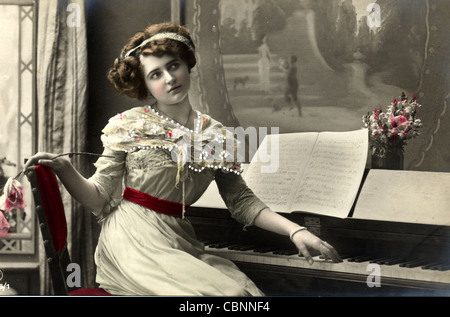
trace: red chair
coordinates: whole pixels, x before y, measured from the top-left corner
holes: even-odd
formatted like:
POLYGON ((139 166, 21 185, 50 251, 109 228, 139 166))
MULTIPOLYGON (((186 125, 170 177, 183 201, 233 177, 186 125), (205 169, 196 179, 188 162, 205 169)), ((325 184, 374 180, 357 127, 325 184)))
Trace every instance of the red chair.
POLYGON ((42 235, 54 292, 55 295, 95 296, 107 296, 112 294, 100 288, 72 288, 67 286, 67 278, 71 272, 66 270, 71 261, 67 246, 67 225, 61 195, 56 177, 52 169, 47 166, 41 165, 36 165, 34 170, 27 172, 26 175, 31 185, 35 206, 36 213, 39 221, 39 225, 42 235))

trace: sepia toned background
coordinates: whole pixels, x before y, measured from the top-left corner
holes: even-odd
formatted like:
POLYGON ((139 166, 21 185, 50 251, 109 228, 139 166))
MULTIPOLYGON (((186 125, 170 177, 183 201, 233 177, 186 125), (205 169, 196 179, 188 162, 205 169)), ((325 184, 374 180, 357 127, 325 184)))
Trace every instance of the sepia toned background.
POLYGON ((412 94, 417 92, 422 108, 419 114, 424 123, 422 135, 406 147, 405 168, 415 170, 450 171, 449 155, 447 151, 449 138, 447 105, 449 96, 449 42, 448 19, 450 12, 449 4, 444 1, 414 1, 388 0, 375 2, 379 7, 379 24, 374 23, 366 6, 373 2, 356 0, 338 1, 245 1, 224 0, 219 2, 193 1, 193 5, 186 5, 186 22, 200 45, 198 92, 203 109, 215 108, 220 119, 231 124, 237 122, 243 126, 279 126, 281 132, 328 131, 343 131, 361 128, 361 116, 379 106, 385 107, 403 92, 412 94), (303 113, 302 117, 283 100, 283 87, 285 80, 278 66, 279 59, 288 59, 293 55, 297 56, 299 89, 298 93, 303 113), (268 94, 262 89, 258 69, 258 49, 265 34, 272 57, 269 77, 271 90, 268 94), (235 85, 235 80, 247 77, 245 84, 235 85))
MULTIPOLYGON (((423 122, 422 134, 408 144, 405 150, 405 170, 450 172, 450 115, 448 107, 450 96, 450 2, 446 0, 161 0, 11 0, 0 3, 16 6, 1 9, 2 42, 7 49, 0 51, 0 109, 3 119, 0 142, 1 180, 15 175, 23 166, 23 159, 40 150, 62 153, 76 151, 102 152, 101 131, 110 117, 129 108, 146 103, 119 95, 107 81, 107 73, 129 37, 150 24, 172 20, 187 25, 196 46, 197 65, 192 72, 191 102, 195 108, 210 115, 230 127, 280 127, 280 133, 318 131, 346 131, 362 128, 362 115, 379 106, 385 107, 403 92, 417 93, 422 106, 419 115, 423 122), (303 115, 285 100, 286 76, 280 67, 283 60, 289 60, 294 54, 297 58, 298 96, 303 115), (260 52, 267 52, 271 61, 261 61, 260 52), (368 11, 368 5, 378 5, 379 11, 368 11), (67 10, 72 2, 80 11, 67 10)), ((41 269, 41 289, 36 291, 30 275, 25 280, 22 293, 38 292, 45 293, 48 289, 48 275, 39 263, 45 260, 38 252, 38 236, 32 211, 27 209, 19 239, 0 243, 2 272, 4 263, 21 263, 9 269, 20 277, 22 273, 41 269)), ((63 191, 64 200, 69 224, 69 244, 74 262, 83 264, 83 286, 94 285, 95 267, 92 259, 99 227, 93 216, 86 212, 63 191)), ((74 157, 73 162, 86 177, 93 173, 95 158, 74 157)), ((399 180, 401 186, 408 180, 399 180)))
POLYGON ((424 124, 421 136, 411 141, 406 148, 405 168, 413 170, 450 171, 448 144, 449 139, 447 106, 449 95, 449 4, 444 0, 423 1, 381 0, 374 2, 363 0, 343 1, 325 0, 317 1, 295 0, 216 0, 212 1, 190 0, 170 3, 163 1, 130 1, 125 4, 121 1, 88 1, 88 27, 90 83, 89 104, 89 143, 92 150, 100 151, 99 131, 111 115, 138 102, 116 95, 105 79, 107 70, 127 39, 135 30, 144 28, 147 24, 171 20, 171 9, 190 30, 197 48, 198 64, 192 74, 193 81, 191 97, 194 107, 213 116, 228 126, 280 127, 280 132, 331 131, 344 131, 362 128, 362 115, 379 106, 385 107, 403 92, 412 94, 417 92, 422 108, 419 114, 424 124), (298 97, 302 108, 302 116, 284 100, 285 76, 279 66, 281 60, 287 60, 293 55, 297 56, 298 97), (262 79, 259 72, 258 50, 264 35, 271 56, 270 71, 262 79), (371 3, 379 4, 379 24, 367 7, 371 3), (262 80, 269 81, 270 92, 265 92, 261 85, 262 80))

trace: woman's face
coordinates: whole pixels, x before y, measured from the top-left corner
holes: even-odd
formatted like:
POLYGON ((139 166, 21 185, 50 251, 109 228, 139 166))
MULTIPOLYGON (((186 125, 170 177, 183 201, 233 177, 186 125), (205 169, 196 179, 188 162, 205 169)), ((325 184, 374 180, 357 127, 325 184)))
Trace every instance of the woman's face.
POLYGON ((164 55, 160 57, 149 55, 145 56, 141 55, 140 59, 147 88, 151 94, 160 104, 171 105, 175 105, 181 103, 187 98, 190 87, 190 73, 187 65, 183 60, 178 57, 170 55, 164 55))

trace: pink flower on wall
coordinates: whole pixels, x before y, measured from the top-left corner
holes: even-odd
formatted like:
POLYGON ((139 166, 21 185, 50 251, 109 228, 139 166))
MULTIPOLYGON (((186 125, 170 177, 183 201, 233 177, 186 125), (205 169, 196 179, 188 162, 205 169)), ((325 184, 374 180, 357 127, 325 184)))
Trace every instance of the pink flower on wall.
POLYGON ((0 238, 8 238, 10 234, 9 233, 10 226, 8 222, 4 216, 3 212, 1 210, 0 212, 0 238))
POLYGON ((4 189, 5 205, 5 212, 9 212, 15 209, 23 210, 26 206, 24 198, 24 188, 19 181, 13 178, 9 178, 5 185, 4 189))
POLYGON ((7 181, 5 185, 3 190, 3 194, 0 198, 0 238, 8 238, 9 236, 10 225, 8 221, 4 215, 14 210, 23 210, 26 206, 24 198, 24 189, 20 182, 14 178, 10 177, 7 181))

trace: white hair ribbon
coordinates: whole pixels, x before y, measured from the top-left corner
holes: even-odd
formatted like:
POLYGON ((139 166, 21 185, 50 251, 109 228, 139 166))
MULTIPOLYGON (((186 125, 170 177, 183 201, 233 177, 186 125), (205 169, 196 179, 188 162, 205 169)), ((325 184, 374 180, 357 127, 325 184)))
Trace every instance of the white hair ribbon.
POLYGON ((167 32, 161 32, 163 33, 158 33, 145 40, 140 44, 134 48, 130 50, 125 54, 124 58, 129 57, 133 52, 141 47, 145 46, 148 43, 155 40, 162 39, 166 38, 175 40, 184 43, 190 50, 194 51, 194 48, 189 39, 177 33, 167 32))

